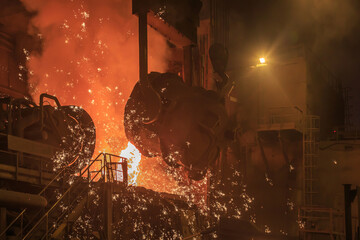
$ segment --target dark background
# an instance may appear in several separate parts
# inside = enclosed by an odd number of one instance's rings
[[[227,0],[230,11],[230,26],[229,49],[231,54],[229,68],[237,68],[249,59],[262,55],[271,55],[271,52],[278,48],[300,44],[305,44],[337,78],[343,82],[343,86],[349,88],[351,117],[351,121],[356,126],[360,126],[360,97],[358,93],[360,89],[359,77],[360,71],[360,1],[354,0],[258,0],[245,0],[241,1]]]

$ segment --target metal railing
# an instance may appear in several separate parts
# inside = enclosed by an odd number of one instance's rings
[[[68,213],[72,208],[69,206],[73,206],[76,202],[83,194],[89,191],[89,184],[87,188],[83,188],[76,196],[68,205],[66,211],[63,211],[61,215],[57,217],[56,222],[49,227],[49,216],[53,210],[61,204],[65,198],[69,197],[71,191],[74,191],[77,186],[85,181],[90,184],[96,181],[98,182],[121,183],[127,185],[127,163],[126,158],[121,157],[116,155],[105,153],[101,153],[93,160],[91,160],[88,166],[82,170],[80,172],[78,176],[79,181],[72,184],[52,206],[34,225],[27,233],[22,239],[26,239],[31,236],[40,225],[46,220],[46,229],[42,239],[47,238],[56,228],[57,224],[67,216]],[[95,166],[96,163],[100,163],[100,169],[92,171],[91,168]],[[118,181],[117,177],[118,173],[122,173],[122,181]],[[119,159],[119,162],[112,162],[113,158]],[[121,169],[118,169],[120,165]]]
[[[300,227],[299,231],[305,234],[328,234],[332,239],[336,235],[341,236],[339,237],[345,236],[344,221],[344,212],[330,208],[312,207],[301,207],[298,211],[298,219]],[[302,239],[307,239],[306,237]]]
[[[283,126],[289,123],[293,123],[295,128],[298,130],[302,130],[303,120],[303,113],[296,107],[280,107],[276,108],[269,108],[266,113],[265,116],[259,119],[259,124],[268,126],[269,127],[276,125]]]
[[[5,236],[6,232],[20,219],[21,223],[20,224],[22,229],[23,225],[23,218],[28,208],[24,208],[6,228],[0,233],[0,237]],[[52,178],[49,182],[37,195],[41,196],[54,182],[60,178],[60,176],[64,174],[65,170],[69,169],[67,168],[69,167],[65,167],[60,170],[60,171],[56,176]],[[19,169],[18,171],[19,165],[19,163],[22,159],[22,154],[18,152],[10,152],[8,151],[0,150],[0,153],[4,153],[9,155],[16,156],[16,163],[15,167],[16,176],[18,175]],[[40,167],[39,171],[41,172],[43,170],[42,167],[43,166],[42,161],[46,160],[39,157],[32,156],[28,156],[29,159],[33,159],[40,160]],[[41,179],[42,175],[43,174],[39,174]],[[42,182],[41,180],[40,178],[40,182]],[[17,181],[17,176],[16,179]]]
[[[42,184],[46,181],[50,180],[49,179],[44,177],[44,173],[48,173],[50,174],[54,173],[50,170],[50,167],[46,167],[47,164],[50,163],[50,160],[45,158],[28,154],[19,152],[8,151],[4,150],[0,150],[0,155],[2,155],[2,160],[10,160],[11,162],[10,164],[0,160],[0,164],[10,165],[15,167],[15,173],[14,180],[18,181],[19,179],[20,172],[20,168],[24,168],[32,170],[38,171],[39,175],[39,183]],[[36,164],[37,166],[38,167],[33,167],[35,166],[34,162],[40,164]],[[6,157],[3,156],[5,155]]]
[[[88,165],[77,174],[75,174],[78,181],[74,182],[61,196],[30,229],[25,235],[24,232],[35,220],[41,211],[40,210],[24,228],[23,223],[23,219],[27,209],[22,210],[18,216],[12,221],[0,235],[1,236],[6,236],[6,232],[20,219],[20,231],[16,237],[20,237],[22,239],[26,239],[33,234],[38,227],[46,220],[46,228],[45,233],[42,239],[55,230],[57,224],[52,224],[49,228],[49,216],[53,211],[57,207],[67,198],[68,198],[71,192],[82,183],[104,182],[115,183],[120,183],[126,186],[128,181],[127,168],[127,159],[113,154],[105,153],[99,153],[95,159],[90,161]],[[69,207],[74,205],[79,197],[80,197],[90,189],[88,187],[82,189],[68,205],[67,210],[63,211],[61,215],[57,217],[56,223],[62,220],[69,212],[71,208]],[[42,194],[51,186],[54,181],[63,177],[69,167],[64,167],[42,190],[38,195]],[[95,170],[91,169],[95,168]]]

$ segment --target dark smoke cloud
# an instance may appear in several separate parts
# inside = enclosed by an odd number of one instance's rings
[[[360,50],[359,46],[360,36],[360,2],[355,0],[296,0],[295,5],[294,14],[296,22],[301,30],[307,44],[312,50],[333,73],[343,82],[344,86],[350,89],[350,94],[353,98],[350,101],[352,115],[351,120],[355,125],[360,125],[360,98],[357,93],[360,89],[359,79],[360,73],[358,65],[360,58]]]
[[[325,48],[331,41],[340,41],[349,36],[350,36],[357,26],[359,21],[358,2],[351,0],[297,0],[294,5],[294,13],[295,21],[302,27],[305,32],[310,32],[313,38],[313,48],[318,49]]]

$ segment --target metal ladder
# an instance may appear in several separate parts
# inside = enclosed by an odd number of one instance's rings
[[[303,121],[304,125],[303,132],[303,161],[302,165],[303,167],[302,171],[303,175],[303,195],[302,200],[304,206],[311,206],[316,205],[316,194],[318,193],[316,187],[316,170],[319,157],[319,140],[320,120],[320,116],[307,115]]]
[[[308,240],[317,239],[318,236],[323,235],[328,235],[330,240],[337,240],[344,239],[344,227],[343,225],[344,213],[331,208],[320,207],[319,197],[317,196],[319,192],[317,185],[317,172],[319,157],[319,144],[320,122],[320,116],[308,115],[304,117],[303,124],[303,151],[302,174],[303,185],[302,198],[302,207],[299,208],[298,219],[300,227],[300,239]]]

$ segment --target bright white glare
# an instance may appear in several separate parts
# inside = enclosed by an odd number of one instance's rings
[[[129,141],[128,144],[127,148],[121,151],[120,156],[128,159],[128,180],[129,185],[132,185],[137,186],[137,181],[136,183],[137,177],[140,171],[139,166],[141,159],[141,154],[137,148],[132,144]]]
[[[261,64],[265,64],[266,61],[264,57],[260,57],[262,58],[259,58],[259,60]]]

